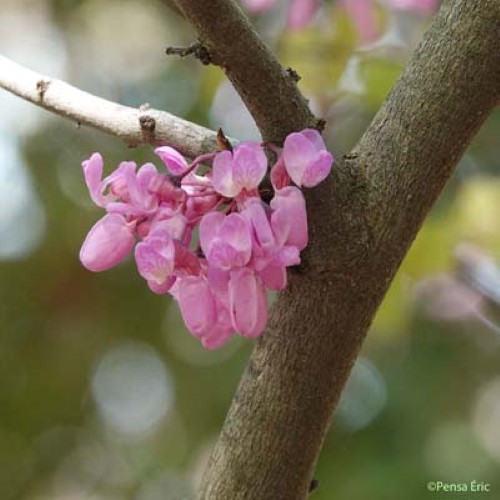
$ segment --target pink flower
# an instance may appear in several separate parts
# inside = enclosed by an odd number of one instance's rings
[[[82,246],[80,258],[84,266],[93,271],[106,270],[122,261],[135,245],[135,259],[138,271],[154,293],[171,295],[178,301],[182,316],[189,331],[209,350],[224,345],[236,332],[248,337],[259,336],[264,329],[267,319],[267,290],[283,290],[287,282],[287,268],[300,263],[300,251],[308,244],[307,221],[305,200],[299,188],[290,185],[292,180],[299,186],[314,186],[328,175],[333,159],[325,149],[321,136],[314,130],[305,130],[287,137],[283,150],[270,174],[274,195],[270,203],[263,202],[258,188],[268,169],[267,158],[260,143],[241,144],[234,152],[224,151],[197,156],[189,165],[181,154],[169,147],[159,147],[156,151],[170,172],[159,173],[154,164],[146,163],[138,169],[134,162],[122,162],[115,171],[103,179],[103,159],[97,152],[82,164],[86,183],[93,201],[108,213],[91,228]],[[172,183],[171,174],[180,177],[180,183]],[[192,236],[199,234],[199,242]]]
[[[265,289],[262,283],[253,271],[248,268],[242,268],[231,271],[229,284],[229,292],[230,312],[232,324],[236,331],[247,337],[254,337],[260,335],[264,329],[267,321],[267,299]]]
[[[168,170],[175,176],[180,176],[186,172],[189,167],[185,159],[179,152],[172,148],[168,146],[163,146],[155,149],[155,154],[157,154],[163,162]]]
[[[226,216],[220,212],[210,212],[203,217],[200,224],[200,241],[201,247],[209,263],[221,269],[226,270],[236,267],[244,266],[250,261],[252,246],[251,235],[249,226],[245,219],[238,213],[234,213]]]
[[[222,151],[216,155],[213,164],[212,174],[213,185],[216,191],[226,197],[236,197],[241,191],[245,190],[249,192],[256,190],[263,178],[267,170],[267,159],[265,154],[261,147],[257,144],[246,143],[237,147],[234,153],[227,151]]]
[[[274,233],[279,243],[283,245],[295,247],[300,251],[306,247],[308,242],[308,230],[306,206],[302,192],[296,187],[291,186],[282,189],[276,192],[274,197],[269,204],[273,210],[271,217],[271,224]]]
[[[182,316],[187,327],[193,335],[200,337],[207,335],[211,330],[216,320],[216,304],[206,279],[201,276],[190,276],[180,279],[177,292],[177,296]]]
[[[318,10],[319,6],[318,0],[292,0],[289,10],[288,9],[287,23],[290,28],[295,30],[303,28],[309,24]]]
[[[308,129],[290,134],[285,140],[283,148],[283,159],[285,163],[285,168],[292,180],[298,186],[312,187],[317,185],[327,177],[332,167],[333,161],[333,156],[327,150],[319,132],[312,129]]]
[[[297,186],[314,187],[327,177],[332,167],[333,159],[332,155],[327,151],[321,136],[316,130],[310,129],[306,129],[301,132],[289,134],[285,140],[283,151],[283,155],[286,171]]]
[[[131,227],[127,222],[123,216],[116,214],[108,214],[98,221],[90,230],[80,250],[80,259],[83,265],[91,271],[98,272],[109,269],[120,263],[132,249],[135,243],[135,239]]]
[[[139,274],[145,279],[153,292],[162,294],[167,292],[175,280],[174,274],[175,264],[175,245],[168,231],[160,229],[152,233],[135,247],[135,258]]]
[[[341,4],[353,22],[360,39],[362,43],[366,43],[374,41],[379,34],[379,29],[375,8],[374,0],[342,0]]]
[[[264,209],[261,201],[252,197],[245,205],[242,214],[249,222],[252,228],[252,259],[250,264],[251,268],[255,270],[267,288],[277,291],[285,288],[287,282],[286,271],[286,267],[299,264],[300,262],[300,253],[297,247],[285,245],[285,238],[282,237],[276,238],[270,223],[269,218]],[[288,237],[289,231],[289,221],[287,221],[286,231]]]

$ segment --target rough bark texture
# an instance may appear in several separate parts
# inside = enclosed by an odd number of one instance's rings
[[[338,162],[332,178],[307,194],[311,244],[304,256],[304,268],[292,274],[289,287],[276,303],[268,329],[257,343],[214,449],[201,486],[200,498],[222,500],[292,500],[305,498],[322,442],[329,426],[333,411],[371,321],[397,269],[427,214],[474,134],[500,98],[500,0],[456,0],[441,11],[394,89],[355,149]],[[254,52],[254,36],[247,37],[248,26],[236,18],[234,2],[177,0],[179,6],[226,68],[226,72],[245,99],[265,135],[281,141],[285,132],[310,125],[310,114],[305,113],[299,100],[283,103],[261,79],[283,78],[279,70],[260,71],[261,64],[253,59],[263,57],[262,67],[267,69],[269,56]],[[215,20],[219,11],[228,18]],[[231,29],[225,22],[237,23]]]

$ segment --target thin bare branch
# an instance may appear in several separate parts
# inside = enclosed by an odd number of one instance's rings
[[[145,107],[138,109],[121,105],[85,92],[62,81],[45,76],[30,70],[0,55],[0,87],[49,111],[120,138],[129,146],[135,146],[144,143],[155,145],[171,145],[187,156],[193,157],[217,149],[215,132],[166,112]]]

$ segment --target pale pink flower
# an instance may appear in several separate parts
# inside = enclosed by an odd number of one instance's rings
[[[362,43],[366,43],[374,41],[379,34],[379,27],[375,10],[375,4],[374,0],[342,0],[341,4],[351,19]]]
[[[286,271],[286,267],[299,264],[300,262],[300,253],[298,248],[291,246],[285,245],[285,239],[280,234],[277,239],[273,232],[269,219],[260,200],[254,198],[246,202],[242,211],[242,216],[248,220],[252,228],[252,258],[250,265],[258,274],[267,288],[271,290],[280,290],[285,288],[287,282]],[[288,237],[290,230],[289,225],[289,221],[286,221],[287,226],[280,231],[286,231]]]
[[[188,276],[179,280],[178,288],[176,292],[182,316],[187,327],[193,335],[200,337],[207,335],[211,330],[216,320],[216,303],[206,279],[201,276]]]
[[[223,151],[217,154],[213,162],[212,175],[213,184],[216,191],[226,197],[235,197],[243,191],[252,192],[256,190],[263,178],[267,170],[267,159],[265,154],[260,145],[253,143],[244,143],[236,148],[235,152]]]
[[[150,234],[146,239],[136,245],[135,250],[135,259],[139,274],[145,279],[152,290],[156,293],[166,293],[174,281],[175,257],[175,245],[170,235],[167,230],[158,229]]]
[[[287,24],[290,28],[295,30],[303,28],[311,22],[319,7],[319,0],[292,0],[287,15]]]
[[[313,187],[323,181],[330,173],[333,162],[333,156],[327,151],[322,138],[318,131],[311,129],[306,129],[301,132],[289,134],[285,140],[283,151],[283,157],[286,169],[293,182],[298,186]]]
[[[252,244],[250,228],[244,217],[237,213],[233,213],[227,216],[220,212],[210,212],[203,217],[200,223],[200,241],[201,247],[209,263],[221,269],[228,270],[235,267],[245,266],[249,261],[251,256]]]
[[[271,225],[276,238],[281,245],[296,247],[300,251],[306,247],[308,242],[308,230],[306,206],[304,197],[301,191],[297,187],[290,186],[277,191],[269,204],[273,210],[271,217]]]
[[[260,335],[264,329],[267,321],[267,299],[265,289],[261,281],[251,269],[247,268],[241,268],[231,271],[231,276],[229,282],[229,291],[230,313],[233,326],[237,332],[247,337],[254,337]]]
[[[168,146],[163,146],[155,149],[155,154],[157,154],[163,162],[171,174],[175,176],[180,176],[188,170],[189,166],[185,159],[179,152],[172,148]]]
[[[90,230],[80,250],[80,259],[83,265],[91,271],[97,272],[104,271],[113,267],[121,262],[129,253],[132,249],[135,243],[135,239],[133,235],[133,224],[129,224],[122,215],[114,214],[108,214],[94,224]]]

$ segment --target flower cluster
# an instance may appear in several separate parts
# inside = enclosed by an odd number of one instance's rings
[[[267,319],[267,290],[277,291],[285,288],[287,281],[286,268],[300,263],[300,253],[309,242],[305,201],[300,187],[315,186],[329,175],[333,160],[317,130],[308,129],[288,135],[282,149],[274,148],[279,157],[270,172],[267,189],[260,186],[268,170],[268,159],[261,144],[244,142],[234,150],[225,150],[200,156],[189,165],[179,151],[167,146],[157,148],[155,152],[166,166],[166,171],[160,173],[152,163],[146,163],[138,169],[134,162],[122,162],[115,171],[103,179],[103,158],[96,152],[83,163],[84,176],[92,201],[107,212],[90,230],[80,250],[80,260],[87,269],[97,272],[106,270],[118,264],[133,250],[138,271],[153,292],[160,294],[170,293],[178,302],[185,323],[192,334],[198,337],[206,348],[216,348],[224,344],[237,332],[248,337],[258,336],[264,329]],[[273,195],[266,197],[267,203],[260,197],[265,190]]]

